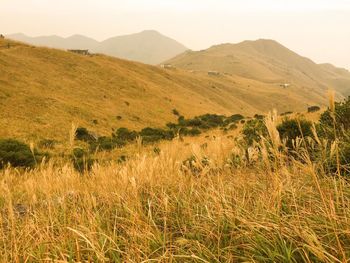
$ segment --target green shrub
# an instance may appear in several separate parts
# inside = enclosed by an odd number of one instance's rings
[[[43,140],[39,141],[38,146],[39,148],[46,149],[54,149],[55,145],[56,145],[57,141],[52,139],[41,139]]]
[[[262,121],[264,120],[254,119],[253,119],[246,122],[243,127],[242,133],[246,142],[249,145],[251,145],[255,142],[253,141],[258,142],[261,140],[261,136],[262,136],[266,137],[268,134],[268,132],[264,122]]]
[[[265,117],[264,115],[256,114],[254,116],[255,119],[263,120]]]
[[[232,124],[228,127],[228,130],[234,130],[238,128],[237,124],[234,123]]]
[[[313,136],[312,129],[312,124],[311,122],[304,119],[289,119],[285,118],[282,122],[282,123],[277,126],[277,129],[280,135],[281,139],[282,139],[286,140],[288,149],[289,148],[293,148],[293,145],[292,141],[296,139],[298,137],[304,137],[304,138]]]
[[[284,116],[293,114],[293,112],[291,111],[286,111],[288,112],[281,113],[280,116]]]
[[[334,115],[335,119],[335,124],[333,118],[333,114],[329,108],[321,115],[320,120],[319,133],[320,131],[321,135],[329,139],[334,139],[334,125],[335,125],[337,136],[342,136],[349,134],[350,126],[350,96],[348,99],[342,102],[335,102],[335,111]]]
[[[178,122],[179,126],[186,126],[186,121],[184,116],[179,116],[178,118]]]
[[[133,131],[128,130],[130,129],[125,128],[121,127],[123,128],[119,128],[114,134],[111,135],[115,138],[116,138],[121,141],[134,141],[137,137],[137,132]]]
[[[118,157],[117,162],[119,164],[120,164],[127,161],[128,157],[126,155],[122,155]]]
[[[321,108],[318,106],[311,106],[309,107],[308,108],[308,113],[310,113],[320,111]]]
[[[201,134],[201,131],[197,128],[195,128],[189,129],[185,127],[186,128],[182,128],[179,133],[181,134],[179,135],[188,136],[197,136]]]
[[[178,124],[172,123],[170,122],[165,125],[169,128],[169,129],[174,130],[179,128]]]
[[[9,164],[14,167],[17,167],[32,168],[35,166],[36,162],[35,158],[29,146],[28,145],[16,140],[12,139],[1,139],[0,142],[0,168],[2,168],[8,164]],[[36,154],[36,152],[33,153]],[[39,158],[39,153],[38,156]]]
[[[200,119],[198,118],[200,117],[195,117],[194,119],[190,119],[186,121],[186,126],[189,127],[202,127],[209,128],[209,126],[205,124],[205,122]]]
[[[83,127],[78,127],[80,128],[77,128],[75,136],[76,139],[82,141],[89,142],[95,140],[95,138],[87,129]]]
[[[199,116],[198,117],[201,121],[205,123],[205,125],[209,127],[210,128],[214,128],[225,125],[224,124],[224,122],[225,116],[221,115],[213,114],[207,114]]]
[[[156,142],[160,140],[170,140],[174,138],[175,136],[174,132],[171,130],[165,130],[157,128],[152,128],[149,127],[142,129],[140,133],[139,134],[142,138],[144,142]]]
[[[173,108],[172,113],[176,116],[180,116],[180,114],[178,110],[174,109]]]
[[[72,159],[73,165],[76,170],[82,173],[87,171],[91,170],[92,167],[96,160],[92,159],[89,154],[88,152],[81,148],[74,148],[73,150],[72,157],[71,155]]]

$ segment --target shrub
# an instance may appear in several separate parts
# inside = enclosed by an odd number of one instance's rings
[[[255,119],[263,120],[265,116],[264,115],[256,114],[254,116]]]
[[[321,108],[318,106],[310,106],[312,107],[308,107],[308,113],[310,113],[320,111]]]
[[[240,114],[235,114],[229,117],[229,119],[233,122],[237,122],[244,119],[244,116]]]
[[[180,116],[180,114],[178,110],[174,109],[173,108],[172,113],[176,116]]]
[[[184,129],[183,127],[180,131],[180,135],[187,136],[197,136],[201,134],[201,131],[197,128],[195,128],[189,129],[185,127]]]
[[[293,148],[293,144],[292,141],[296,139],[298,137],[310,137],[313,135],[312,130],[312,124],[311,122],[304,119],[289,119],[285,118],[282,122],[282,123],[277,126],[277,129],[279,133],[281,138],[286,140],[288,149],[289,148]]]
[[[178,124],[181,126],[186,126],[186,121],[184,117],[185,116],[179,116],[178,119]]]
[[[263,120],[255,119],[253,119],[248,121],[244,124],[242,132],[245,140],[248,145],[252,145],[254,142],[259,142],[261,139],[261,135],[263,136],[267,136],[268,134],[268,132]]]
[[[324,136],[328,138],[334,138],[334,125],[339,136],[342,136],[350,130],[350,97],[348,97],[348,99],[343,102],[339,102],[335,103],[335,109],[334,115],[335,119],[335,123],[334,124],[333,118],[333,114],[330,109],[328,109],[321,115],[320,120],[320,133]]]
[[[221,115],[213,114],[207,114],[197,117],[202,121],[210,128],[214,128],[225,125],[224,124],[224,122],[225,116]]]
[[[143,129],[142,129],[140,133],[139,134],[142,138],[144,142],[155,142],[163,139],[166,140],[170,140],[174,138],[175,136],[174,132],[170,130],[165,130],[157,128],[152,128],[148,127]]]
[[[174,130],[178,128],[178,125],[174,123],[169,122],[169,123],[166,124],[166,125],[169,129]]]
[[[208,125],[205,125],[205,124],[202,120],[197,117],[193,118],[195,119],[190,119],[186,121],[186,126],[193,127],[208,127]]]
[[[48,149],[54,149],[55,145],[57,142],[56,140],[50,139],[42,139],[38,144],[39,148]]]
[[[78,171],[82,173],[86,171],[92,170],[91,169],[96,160],[90,158],[89,153],[84,150],[85,149],[79,148],[74,148],[73,150],[72,159],[74,168]]]
[[[237,124],[234,123],[230,125],[228,129],[229,130],[234,130],[238,128]]]
[[[162,150],[158,147],[155,147],[153,150],[153,151],[156,155],[160,155],[161,151]]]
[[[29,146],[28,145],[16,140],[12,139],[1,139],[0,142],[0,168],[2,168],[6,165],[9,164],[14,167],[20,167],[31,168],[35,166],[36,162],[35,158]],[[34,154],[36,153],[35,151]]]
[[[110,151],[116,148],[117,147],[122,147],[126,145],[126,142],[114,137],[115,138],[111,137],[104,136],[98,138],[97,141],[90,143],[90,149],[94,151],[96,150],[103,151]]]
[[[87,142],[95,140],[95,138],[87,129],[83,127],[79,127],[78,129],[77,127],[75,138],[78,140]]]
[[[294,113],[291,111],[286,111],[288,112],[281,113],[280,116],[284,116],[289,115]]]
[[[130,129],[125,128],[121,127],[123,128],[119,128],[114,134],[111,135],[115,138],[120,140],[121,141],[133,141],[135,140],[137,136],[137,132],[133,131],[128,130]]]

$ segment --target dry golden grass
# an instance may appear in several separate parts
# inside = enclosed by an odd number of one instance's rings
[[[69,164],[50,162],[32,171],[21,171],[9,168],[0,173],[0,204],[1,212],[0,235],[0,257],[3,262],[347,262],[350,257],[350,192],[349,184],[345,179],[327,176],[305,156],[303,161],[290,161],[283,152],[277,152],[281,142],[275,131],[277,119],[272,114],[266,121],[273,144],[270,149],[262,148],[263,158],[259,160],[256,149],[252,148],[246,153],[238,146],[238,141],[224,137],[198,138],[196,142],[190,144],[176,140],[162,144],[160,156],[139,146],[139,151],[133,158],[122,164],[95,165],[90,173],[78,174]],[[192,164],[182,162],[192,156]],[[274,155],[268,157],[267,150]]]

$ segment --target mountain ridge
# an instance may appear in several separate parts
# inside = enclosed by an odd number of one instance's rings
[[[187,50],[185,46],[173,39],[163,35],[155,30],[145,30],[138,33],[112,37],[106,39],[102,41],[98,41],[92,38],[79,34],[75,34],[67,37],[63,37],[55,35],[32,37],[30,37],[22,33],[8,35],[5,37],[18,41],[29,44],[45,47],[64,49],[88,49],[94,53],[100,53],[121,58],[154,65],[158,64],[165,60],[169,59]]]
[[[303,86],[324,91],[333,88],[338,92],[338,97],[345,97],[350,95],[350,72],[344,69],[316,64],[311,59],[304,57],[289,49],[274,40],[265,39],[261,39],[254,41],[245,41],[235,44],[229,44],[229,43],[213,46],[205,50],[185,52],[165,62],[186,70],[215,71],[231,74],[268,83],[289,82],[294,85]]]

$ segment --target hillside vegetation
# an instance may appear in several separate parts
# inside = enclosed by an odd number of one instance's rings
[[[209,76],[206,72],[190,72],[180,69],[170,69],[166,70],[156,67],[100,55],[83,56],[60,50],[36,47],[0,38],[0,137],[15,137],[33,140],[41,138],[66,139],[72,122],[85,127],[100,135],[110,135],[112,128],[125,127],[133,129],[142,129],[148,126],[155,127],[163,127],[166,123],[176,121],[177,117],[171,112],[176,109],[187,117],[211,113],[230,115],[239,113],[245,116],[252,116],[257,113],[264,113],[275,107],[279,112],[294,111],[305,111],[308,105],[325,105],[324,89],[294,86],[287,89],[282,88],[278,85],[236,75]]]
[[[23,170],[7,167],[0,171],[0,184],[2,188],[0,195],[0,209],[2,213],[0,231],[0,262],[27,262],[50,261],[77,262],[293,262],[347,262],[350,258],[350,223],[349,146],[350,100],[332,105],[321,117],[319,123],[314,124],[300,118],[279,120],[274,112],[263,120],[259,117],[246,123],[242,134],[233,138],[225,136],[204,138],[200,141],[183,142],[178,138],[170,142],[160,144],[157,151],[147,149],[139,142],[135,145],[136,154],[125,160],[106,163],[95,161],[90,171],[78,172],[68,160],[52,160],[38,164],[34,170]]]

